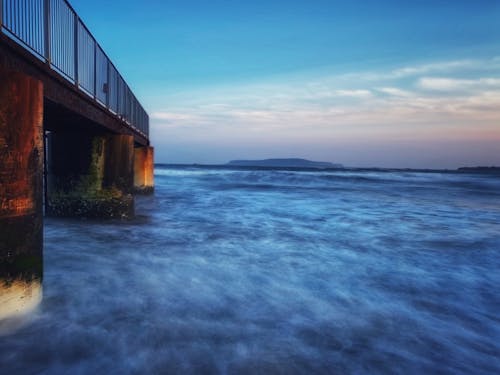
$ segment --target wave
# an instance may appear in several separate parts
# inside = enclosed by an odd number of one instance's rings
[[[489,176],[477,175],[468,175],[459,173],[390,171],[366,170],[336,170],[332,171],[290,170],[277,169],[267,170],[256,169],[212,168],[202,168],[192,167],[183,169],[163,167],[157,167],[154,174],[159,178],[181,179],[188,178],[193,178],[214,188],[228,189],[232,188],[255,189],[316,189],[320,190],[379,189],[390,188],[406,190],[410,189],[431,190],[452,190],[470,193],[482,193],[486,192],[496,195],[500,194],[500,179]]]

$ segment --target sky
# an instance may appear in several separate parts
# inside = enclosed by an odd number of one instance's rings
[[[500,0],[406,0],[348,1],[324,0],[225,0],[116,1],[72,0],[72,5],[117,67],[150,115],[150,134],[157,162],[220,164],[230,160],[298,157],[360,167],[454,168],[462,166],[500,165]]]

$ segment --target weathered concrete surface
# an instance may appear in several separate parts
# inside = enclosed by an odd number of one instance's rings
[[[105,165],[104,181],[103,182],[105,187],[114,187],[126,193],[131,193],[133,189],[134,173],[134,140],[132,136],[124,135],[107,135],[106,140]]]
[[[154,192],[154,147],[139,147],[134,149],[134,191],[137,193],[141,193],[146,194]]]
[[[92,194],[102,189],[102,185],[104,174],[105,138],[102,136],[98,136],[77,132],[51,132],[47,139],[48,157],[48,189],[49,199],[56,193],[79,193]]]
[[[132,163],[131,158],[124,149],[128,143],[133,142],[132,137],[126,136],[115,136],[95,135],[70,131],[51,133],[48,142],[49,157],[48,166],[48,199],[46,211],[48,215],[64,217],[109,218],[129,218],[134,216],[134,199],[128,192],[131,188],[119,189],[131,184],[131,176],[121,175],[122,170],[128,169],[120,163],[129,164],[130,170]],[[119,166],[114,169],[115,161]],[[122,159],[125,154],[125,160]]]
[[[0,66],[0,285],[9,284],[18,280],[42,279],[43,216],[43,128],[42,124],[43,114],[43,86],[41,82],[23,74],[7,70]]]

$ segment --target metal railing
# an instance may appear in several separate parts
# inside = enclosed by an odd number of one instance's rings
[[[81,91],[93,98],[95,102],[102,106],[121,119],[138,132],[149,137],[149,117],[128,86],[116,68],[71,6],[66,0],[0,0],[0,28],[2,32],[31,52],[35,56],[49,65],[52,69],[71,82]]]

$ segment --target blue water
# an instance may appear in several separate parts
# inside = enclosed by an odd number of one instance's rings
[[[156,196],[137,198],[138,217],[131,222],[106,222],[46,219],[45,240],[44,300],[28,322],[16,332],[0,338],[0,373],[5,374],[151,374],[155,373],[300,374],[500,374],[500,180],[499,176],[408,172],[243,170],[174,167],[156,169]]]

